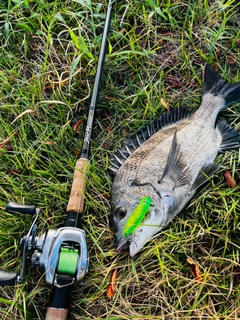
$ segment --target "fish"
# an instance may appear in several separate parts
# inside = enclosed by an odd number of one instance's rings
[[[116,251],[128,251],[132,258],[140,251],[149,240],[169,224],[172,220],[187,204],[203,185],[205,185],[221,166],[220,163],[215,162],[217,155],[226,151],[240,147],[239,140],[240,134],[226,122],[225,118],[217,118],[219,112],[240,99],[240,82],[232,83],[227,83],[209,63],[205,65],[201,103],[198,109],[179,108],[174,108],[169,112],[165,112],[152,123],[140,130],[113,153],[109,168],[114,174],[110,198],[115,233]]]

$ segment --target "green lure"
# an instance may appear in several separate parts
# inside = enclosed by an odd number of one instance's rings
[[[124,227],[122,235],[125,237],[126,237],[132,233],[140,224],[143,220],[147,213],[152,203],[152,199],[149,197],[143,197],[131,215],[126,222],[125,226]]]

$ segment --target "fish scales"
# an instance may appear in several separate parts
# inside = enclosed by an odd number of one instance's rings
[[[165,155],[159,154],[159,148],[161,148],[161,143],[168,137],[172,136],[176,129],[181,129],[189,124],[189,118],[188,120],[182,121],[177,125],[176,124],[167,126],[161,130],[161,135],[159,131],[151,137],[140,147],[126,159],[121,167],[119,168],[118,173],[115,178],[115,182],[122,183],[129,181],[135,178],[137,173],[142,173],[146,170],[144,168],[145,166],[148,174],[151,167],[155,170],[155,164],[159,159],[158,158],[159,156],[163,158],[162,161],[165,159]],[[168,151],[166,148],[166,154]]]
[[[207,65],[205,69],[202,99],[200,106],[195,112],[182,109],[175,109],[168,113],[164,113],[152,124],[141,130],[115,153],[114,157],[110,162],[116,174],[113,183],[111,197],[111,204],[116,233],[116,245],[118,251],[127,248],[133,257],[145,244],[149,240],[175,217],[191,199],[199,188],[217,171],[220,166],[214,162],[219,152],[229,150],[233,148],[239,148],[239,133],[229,126],[224,119],[217,120],[218,112],[234,102],[240,100],[240,83],[227,84],[211,66]],[[131,213],[135,215],[140,202],[144,197],[151,198],[152,202],[148,212],[141,223],[133,228],[129,226],[130,221],[138,219],[131,219]],[[132,230],[130,234],[123,231],[125,226],[128,220],[128,229]]]

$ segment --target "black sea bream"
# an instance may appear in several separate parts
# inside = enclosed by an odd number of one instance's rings
[[[176,216],[193,196],[198,188],[208,180],[218,169],[220,165],[214,162],[218,153],[235,148],[239,148],[239,134],[222,119],[216,120],[218,113],[232,103],[240,99],[240,83],[229,84],[222,80],[218,73],[210,65],[206,65],[204,76],[204,81],[201,105],[197,111],[182,109],[173,109],[170,113],[165,112],[158,119],[136,134],[136,136],[129,140],[115,153],[111,162],[111,170],[116,173],[113,183],[111,197],[111,204],[116,234],[116,246],[118,251],[128,248],[131,256],[135,255],[145,244],[149,240]],[[151,205],[142,222],[127,236],[123,236],[123,229],[132,214],[144,197],[152,198]]]

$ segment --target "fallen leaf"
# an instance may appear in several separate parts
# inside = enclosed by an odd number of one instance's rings
[[[235,188],[237,184],[235,180],[233,178],[230,172],[231,171],[226,171],[225,170],[224,175],[227,185],[231,188]]]
[[[43,91],[47,94],[51,94],[53,91],[53,86],[52,88],[51,84],[47,84],[43,87]]]
[[[115,268],[111,276],[110,281],[110,282],[107,287],[106,293],[108,298],[111,299],[113,298],[115,291],[115,286],[117,275],[117,268]]]
[[[73,127],[74,132],[76,132],[79,126],[83,123],[83,119],[78,120],[75,124],[74,122]]]
[[[106,128],[107,133],[111,133],[112,131],[112,130],[108,125]]]
[[[163,97],[162,96],[160,100],[162,105],[166,108],[168,112],[170,112],[170,108],[166,101],[165,101]]]
[[[188,257],[187,260],[188,264],[189,263],[191,270],[191,271],[193,275],[195,280],[201,282],[203,281],[203,278],[201,274],[200,270],[198,266],[192,259]]]
[[[229,64],[235,64],[236,62],[236,61],[235,57],[231,56],[228,56],[227,59]]]

